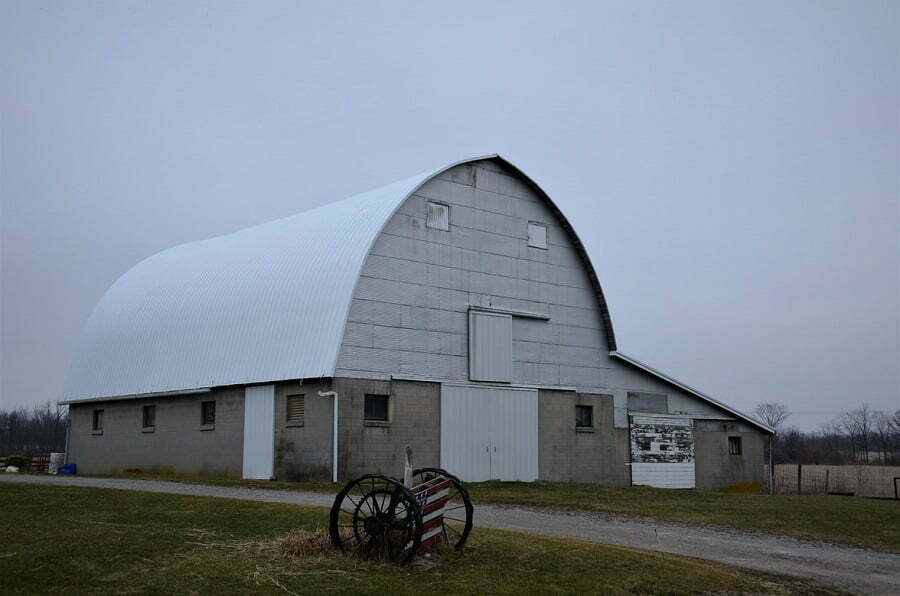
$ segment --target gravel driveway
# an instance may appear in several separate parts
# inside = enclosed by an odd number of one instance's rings
[[[506,506],[475,505],[475,524],[479,526],[565,537],[699,558],[767,572],[795,576],[861,594],[900,594],[900,555],[764,534],[709,529],[701,527],[588,513],[565,512]],[[330,507],[334,496],[321,493],[212,486],[146,480],[19,475],[0,475],[0,482],[20,482],[61,486],[92,487]]]

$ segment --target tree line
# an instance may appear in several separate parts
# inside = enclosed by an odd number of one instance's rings
[[[64,406],[47,402],[29,409],[24,407],[10,410],[0,410],[0,455],[23,455],[28,456],[53,452],[63,452],[65,448],[68,419],[68,409]]]
[[[875,410],[866,404],[841,414],[834,419],[820,426],[819,430],[811,432],[803,431],[794,426],[786,425],[791,413],[785,405],[776,403],[764,403],[757,406],[755,413],[757,419],[776,429],[777,433],[773,441],[775,463],[839,465],[851,464],[878,465],[900,465],[900,408],[892,413]]]

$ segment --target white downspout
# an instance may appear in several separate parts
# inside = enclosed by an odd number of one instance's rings
[[[332,457],[332,480],[334,483],[338,483],[338,393],[335,391],[329,391],[325,392],[319,391],[318,394],[322,397],[333,397],[333,424]]]

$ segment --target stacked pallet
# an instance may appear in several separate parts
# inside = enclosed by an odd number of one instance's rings
[[[50,454],[38,454],[31,457],[30,472],[47,473],[49,468],[50,458]]]

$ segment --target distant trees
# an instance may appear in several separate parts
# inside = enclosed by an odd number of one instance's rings
[[[0,410],[0,455],[9,455],[13,454],[26,455],[54,452],[60,452],[65,449],[66,429],[68,421],[67,407],[49,402],[35,406],[31,409],[22,408],[11,410]]]
[[[776,463],[835,464],[900,464],[900,409],[892,413],[873,410],[867,403],[841,414],[837,418],[822,425],[817,432],[804,432],[793,426],[784,426],[791,413],[784,405],[775,403],[763,403],[756,407],[755,414],[757,419],[776,429],[778,433],[774,442],[774,458]]]

